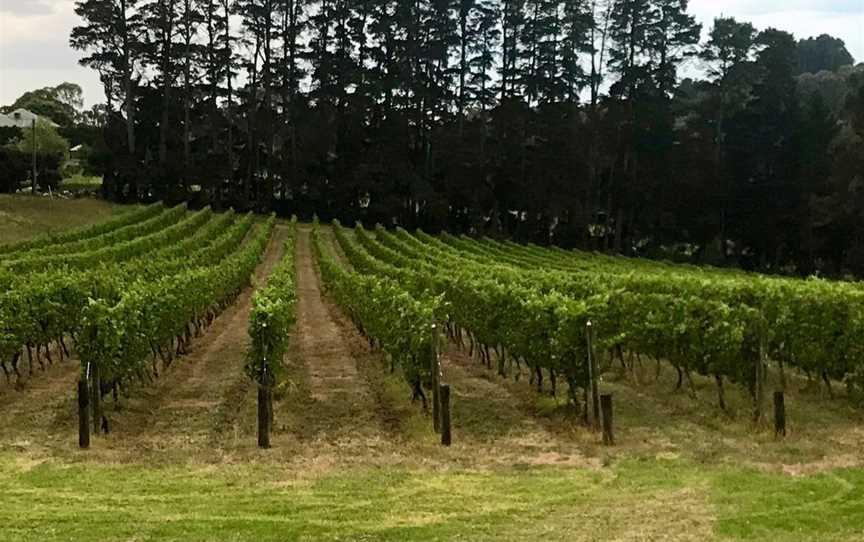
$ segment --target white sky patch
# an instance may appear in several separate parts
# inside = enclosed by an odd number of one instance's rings
[[[104,93],[96,72],[78,65],[78,60],[83,55],[69,47],[69,37],[73,28],[80,19],[74,14],[74,0],[0,0],[0,104],[9,105],[26,91],[49,86],[55,86],[65,81],[80,84],[84,90],[85,106],[104,101]]]
[[[793,33],[797,39],[813,37],[823,34],[829,34],[844,40],[849,51],[858,63],[864,61],[864,0],[691,0],[689,10],[703,25],[703,37],[710,30],[714,18],[719,16],[734,17],[742,22],[751,22],[759,31],[771,27]]]
[[[0,0],[0,104],[8,105],[27,90],[56,85],[65,81],[77,83],[82,86],[87,106],[104,101],[104,93],[96,72],[76,64],[82,54],[71,49],[68,43],[71,30],[79,21],[74,12],[74,0]],[[703,25],[703,32],[707,33],[715,17],[722,15],[752,22],[758,29],[773,27],[791,32],[799,39],[827,33],[843,39],[856,61],[864,61],[864,0],[690,0],[690,10]],[[698,70],[697,66],[688,66],[683,72]]]

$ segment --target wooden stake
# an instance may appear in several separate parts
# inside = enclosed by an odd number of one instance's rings
[[[258,444],[259,448],[266,449],[270,448],[270,419],[269,386],[266,362],[265,362],[262,373],[262,378],[258,388],[258,400],[257,404],[258,418]]]
[[[600,397],[600,401],[602,414],[603,444],[607,446],[611,446],[614,445],[613,419],[613,398],[612,394],[605,394]]]
[[[451,445],[452,430],[451,425],[450,384],[444,384],[440,386],[441,410],[441,441],[442,445],[447,446]]]
[[[774,405],[775,427],[775,436],[780,436],[784,437],[787,435],[786,426],[785,395],[783,391],[779,391],[774,393]]]
[[[84,449],[88,449],[90,445],[90,429],[89,416],[90,412],[89,397],[89,388],[86,379],[79,379],[78,384],[77,397],[79,410],[78,414],[79,418],[79,448]]]

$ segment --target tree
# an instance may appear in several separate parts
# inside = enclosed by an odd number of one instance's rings
[[[713,144],[709,151],[713,159],[710,175],[720,185],[720,196],[718,204],[719,226],[718,236],[721,256],[725,259],[727,255],[727,241],[730,218],[732,214],[732,174],[729,153],[728,121],[743,111],[750,101],[752,89],[757,74],[753,60],[757,45],[756,41],[757,33],[752,24],[738,22],[735,18],[715,18],[707,41],[699,55],[707,67],[712,92],[708,101],[711,111],[706,115],[708,126],[713,127],[712,140]]]
[[[470,103],[479,108],[484,112],[492,108],[496,101],[497,94],[493,86],[493,77],[496,64],[496,46],[499,41],[501,33],[498,27],[498,22],[501,16],[500,8],[497,2],[489,0],[480,0],[469,17],[466,28],[468,53],[467,79],[464,98],[465,106]]]
[[[736,186],[733,190],[733,214],[736,232],[754,256],[750,264],[766,268],[776,268],[785,253],[796,241],[790,238],[790,232],[800,231],[795,222],[794,211],[799,209],[800,187],[794,167],[797,143],[794,137],[799,112],[794,75],[796,56],[795,41],[791,34],[774,29],[768,29],[758,34],[757,43],[761,48],[757,54],[756,64],[757,76],[752,89],[752,98],[744,109],[730,120],[729,138],[730,144],[728,159],[732,167]]]
[[[10,106],[3,108],[6,113],[19,109],[25,109],[40,116],[48,119],[62,126],[70,126],[76,122],[79,112],[83,106],[82,90],[78,84],[65,82],[55,87],[47,87],[25,93]]]
[[[28,174],[32,178],[33,167],[36,167],[36,179],[31,179],[34,190],[37,186],[56,188],[60,180],[60,168],[63,162],[68,158],[69,144],[67,140],[62,137],[54,126],[44,119],[39,119],[35,125],[35,129],[27,129],[21,130],[22,138],[10,146],[12,151],[17,151],[19,157],[27,156]],[[15,162],[15,153],[5,153]],[[21,163],[20,158],[16,162]]]
[[[31,153],[35,150],[38,155],[58,155],[63,157],[67,157],[69,152],[69,142],[61,136],[55,127],[51,125],[48,121],[40,119],[36,123],[35,134],[33,129],[27,129],[21,130],[22,136],[16,145],[19,151],[26,153]],[[34,136],[35,138],[35,148],[34,145]]]
[[[695,56],[697,52],[695,48],[699,41],[702,27],[695,21],[695,17],[687,13],[689,0],[656,0],[656,6],[659,16],[650,31],[651,38],[650,47],[652,54],[657,56],[655,76],[659,90],[663,95],[669,96],[677,82],[677,70],[681,63],[691,57]]]
[[[702,49],[699,56],[707,65],[709,77],[716,82],[721,82],[727,79],[735,68],[751,60],[753,55],[756,38],[756,31],[752,24],[739,22],[733,18],[722,18],[715,18],[707,42]]]
[[[859,242],[843,238],[864,212],[848,203],[851,187],[863,186],[855,98],[864,82],[846,62],[842,44],[828,37],[799,41],[780,31],[757,33],[749,22],[717,18],[702,49],[697,46],[700,28],[682,0],[81,0],[75,6],[82,19],[70,39],[86,55],[84,64],[98,70],[108,98],[104,108],[81,116],[83,127],[63,128],[62,134],[86,134],[94,150],[91,164],[105,177],[106,196],[120,200],[195,198],[196,203],[333,218],[507,236],[631,254],[664,254],[682,244],[702,256],[714,245],[756,268],[842,271]],[[683,65],[697,53],[707,71],[703,79],[678,80]],[[61,84],[51,98],[77,109],[75,89]],[[802,64],[822,72],[798,76]]]
[[[125,120],[127,140],[126,151],[133,157],[136,153],[135,129],[136,95],[136,74],[141,54],[142,19],[136,8],[138,0],[78,0],[75,5],[75,12],[82,20],[82,24],[73,28],[70,43],[73,48],[84,51],[87,55],[79,61],[83,65],[97,70],[105,83],[107,100],[110,105],[117,94],[126,112]],[[115,80],[122,84],[115,85]]]
[[[797,44],[797,74],[806,73],[817,73],[821,71],[837,71],[840,67],[854,64],[854,59],[847,49],[843,40],[823,34],[816,38],[800,39]]]
[[[501,88],[501,102],[513,97],[517,94],[518,60],[520,53],[519,43],[525,21],[525,0],[502,0],[501,10],[502,14],[501,33],[502,42],[501,47],[501,66],[500,70]]]

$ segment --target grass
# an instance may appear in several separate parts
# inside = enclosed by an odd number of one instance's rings
[[[627,461],[603,470],[545,467],[523,469],[426,471],[395,468],[361,469],[315,476],[260,463],[220,466],[149,467],[140,465],[21,463],[13,456],[0,456],[0,490],[4,496],[0,514],[4,541],[95,540],[230,540],[234,541],[333,540],[696,540],[859,540],[864,526],[864,472],[849,470],[797,478],[728,466],[706,467],[678,461],[655,460]]]
[[[64,190],[68,190],[74,192],[80,192],[97,193],[101,188],[103,181],[102,177],[94,176],[88,176],[81,174],[76,174],[62,181],[60,188]]]
[[[88,453],[76,450],[73,380],[56,379],[63,392],[41,391],[48,404],[8,395],[6,405],[17,414],[0,425],[0,541],[109,540],[233,541],[334,540],[525,540],[850,541],[864,540],[864,415],[839,388],[833,401],[799,376],[791,375],[787,396],[790,435],[776,440],[768,425],[752,426],[750,401],[742,386],[727,385],[728,413],[718,409],[713,381],[694,375],[695,390],[674,393],[675,374],[667,365],[657,379],[651,362],[629,374],[614,366],[604,374],[601,390],[615,394],[616,447],[600,447],[598,435],[582,427],[562,397],[536,392],[526,376],[504,379],[457,352],[446,353],[445,378],[453,387],[454,445],[443,449],[397,372],[389,375],[387,364],[358,338],[344,334],[374,412],[360,412],[354,405],[312,398],[312,367],[292,351],[286,371],[291,384],[283,401],[277,402],[274,448],[263,453],[254,447],[255,398],[251,387],[227,395],[205,420],[174,410],[142,417],[147,423],[161,422],[157,443],[120,423],[133,402],[107,405],[115,423],[112,435],[95,437]],[[38,217],[36,198],[0,198],[0,204],[20,203],[15,216]],[[330,315],[343,327],[351,324],[329,304]],[[0,221],[0,237],[15,226]],[[102,205],[105,218],[120,209]],[[63,201],[60,207],[99,202]],[[0,387],[0,400],[14,390]],[[198,433],[213,437],[203,445]],[[769,390],[778,383],[772,372]]]
[[[126,207],[110,204],[104,201],[91,199],[71,200],[61,200],[40,196],[10,195],[0,195],[0,244],[15,243],[43,234],[48,234],[101,222],[126,211]]]

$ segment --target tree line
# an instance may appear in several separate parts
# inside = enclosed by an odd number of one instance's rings
[[[101,136],[92,157],[103,176],[106,197],[123,201],[164,199],[332,218],[491,235],[629,254],[679,258],[782,272],[837,274],[864,271],[862,139],[864,132],[864,75],[839,39],[827,36],[800,40],[777,28],[758,31],[749,23],[721,17],[704,33],[682,0],[78,0],[71,45],[85,54],[82,63],[98,71],[105,89]]]

